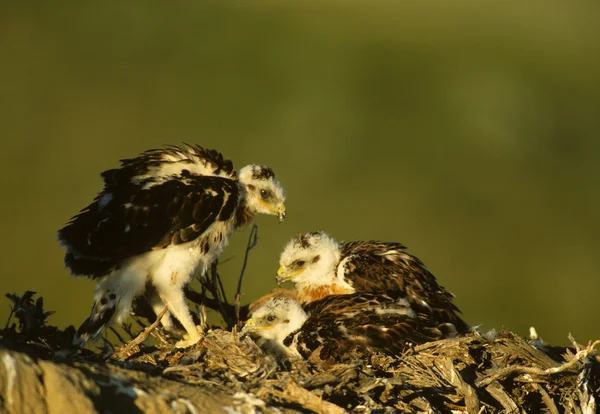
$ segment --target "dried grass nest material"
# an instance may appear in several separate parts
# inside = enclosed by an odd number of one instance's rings
[[[459,412],[478,413],[503,412],[594,413],[600,396],[600,362],[594,348],[600,341],[582,347],[573,340],[573,347],[558,347],[545,344],[534,335],[528,340],[508,331],[483,335],[475,331],[459,338],[436,341],[409,348],[401,355],[393,357],[381,354],[359,355],[348,363],[323,366],[306,361],[291,361],[279,359],[262,351],[250,338],[225,329],[214,328],[195,346],[184,350],[173,348],[174,340],[153,323],[136,334],[130,326],[127,330],[131,338],[118,345],[105,343],[100,353],[88,350],[78,351],[69,348],[68,343],[73,334],[72,328],[61,330],[45,323],[50,312],[44,312],[42,300],[33,301],[33,293],[21,296],[9,295],[19,323],[8,323],[0,332],[0,346],[39,358],[98,368],[116,366],[140,383],[155,384],[157,378],[204,389],[219,395],[229,396],[233,404],[248,404],[260,411],[341,413],[346,412]]]
[[[595,412],[595,405],[600,393],[600,364],[593,350],[598,342],[582,348],[564,348],[547,346],[537,339],[528,341],[508,331],[485,337],[476,332],[460,338],[442,340],[417,346],[396,357],[392,357],[376,353],[349,363],[323,367],[303,361],[284,362],[265,354],[248,338],[242,340],[230,332],[218,329],[208,333],[204,341],[181,357],[180,364],[162,371],[165,376],[187,382],[210,383],[218,389],[231,388],[255,395],[272,407],[300,407],[313,412],[342,412],[346,410],[354,412],[412,412],[416,411],[447,412],[454,410],[471,413],[504,411],[547,412]]]

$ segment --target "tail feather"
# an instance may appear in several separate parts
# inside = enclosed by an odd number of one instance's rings
[[[446,323],[441,323],[437,326],[437,330],[440,332],[440,336],[444,338],[453,338],[455,337],[460,333],[455,325],[451,323],[445,322]]]
[[[95,313],[96,304],[95,304],[91,315],[82,324],[78,329],[73,340],[73,345],[80,347],[84,346],[88,343],[92,343],[98,339],[112,323],[115,315],[116,308],[114,307],[100,313]]]
[[[146,273],[135,269],[122,269],[115,273],[100,279],[96,287],[94,295],[94,304],[89,316],[79,329],[73,340],[74,345],[83,346],[87,343],[97,340],[105,331],[110,326],[114,323],[120,324],[129,316],[132,306],[133,299],[144,291],[146,280]]]
[[[115,293],[113,293],[109,290],[97,295],[89,317],[85,320],[79,328],[73,340],[73,344],[80,347],[84,346],[88,343],[96,341],[113,322],[121,322],[119,317],[123,310],[122,307],[121,298]]]

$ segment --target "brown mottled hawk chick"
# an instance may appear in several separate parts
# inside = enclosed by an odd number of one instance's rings
[[[231,161],[224,159],[219,152],[196,146],[177,147],[170,146],[162,149],[152,149],[144,152],[135,158],[122,160],[121,167],[103,172],[104,188],[93,201],[57,232],[60,245],[66,249],[65,264],[74,276],[87,276],[97,281],[91,314],[79,329],[73,343],[80,345],[95,339],[114,322],[121,323],[129,314],[133,299],[150,287],[152,306],[157,315],[166,307],[170,311],[160,320],[166,329],[173,329],[172,313],[187,331],[188,339],[177,342],[177,347],[188,347],[202,338],[194,323],[185,300],[183,289],[194,277],[202,275],[219,256],[235,229],[250,222],[257,213],[277,215],[281,221],[285,218],[284,191],[269,167],[262,165],[249,165],[236,172]]]
[[[382,293],[395,298],[405,298],[412,308],[439,321],[453,324],[460,333],[470,328],[459,316],[460,311],[452,302],[454,295],[438,284],[435,278],[418,258],[405,252],[405,246],[397,242],[357,241],[346,243],[338,242],[323,232],[303,233],[289,242],[280,257],[280,267],[277,274],[277,282],[292,281],[295,285],[299,303],[307,304],[330,295],[345,294],[360,292]]]
[[[244,327],[242,333],[254,332],[264,339],[272,342],[271,349],[277,346],[290,357],[301,357],[325,361],[331,358],[337,361],[360,356],[361,353],[378,351],[392,355],[400,354],[409,344],[416,344],[454,336],[456,331],[453,325],[448,323],[439,324],[426,315],[415,312],[404,298],[395,299],[383,294],[365,293],[356,293],[347,295],[332,295],[310,303],[303,308],[299,303],[292,299],[283,297],[271,299],[255,311]]]

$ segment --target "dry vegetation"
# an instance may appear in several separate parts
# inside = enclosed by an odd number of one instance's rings
[[[550,412],[594,413],[600,393],[600,363],[594,349],[598,342],[583,347],[574,342],[570,348],[551,347],[535,337],[526,340],[510,332],[483,335],[475,332],[460,338],[437,341],[410,348],[402,355],[391,357],[375,353],[345,364],[317,364],[306,361],[289,361],[266,354],[248,337],[240,337],[235,327],[231,330],[213,327],[197,346],[182,350],[173,348],[174,341],[155,323],[147,325],[144,307],[138,307],[135,321],[143,327],[139,332],[127,325],[125,331],[128,336],[113,344],[105,340],[100,349],[76,350],[70,346],[74,327],[61,330],[45,323],[51,312],[44,311],[42,297],[35,300],[33,291],[21,296],[9,295],[14,316],[0,332],[2,393],[0,402],[3,412],[127,412],[241,412],[310,412],[327,413],[358,412]],[[225,320],[235,317],[236,307],[212,298],[207,303],[226,313]],[[204,293],[188,291],[191,300],[203,300]],[[240,307],[240,314],[245,315],[246,307]]]

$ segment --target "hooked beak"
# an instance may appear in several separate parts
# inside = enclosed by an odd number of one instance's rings
[[[263,325],[257,324],[255,320],[253,318],[249,318],[246,322],[240,333],[243,336],[253,332],[264,331],[272,329],[276,326],[274,325]]]
[[[286,217],[286,209],[284,204],[281,204],[277,211],[277,213],[279,220],[280,224]]]
[[[280,266],[277,272],[276,279],[277,285],[279,286],[288,279],[283,266]]]
[[[253,332],[256,328],[256,324],[254,319],[253,318],[249,318],[245,323],[240,333],[241,336],[247,335],[248,333]]]
[[[270,214],[277,215],[280,223],[285,219],[286,215],[286,209],[284,203],[280,204],[278,208],[276,208],[272,205],[265,202],[266,201],[258,200],[260,204],[264,206],[268,209]]]
[[[277,276],[275,276],[275,281],[277,282],[277,286],[281,286],[282,283],[286,281],[285,273],[283,269],[283,266],[281,266],[277,272]]]
[[[277,272],[276,281],[278,285],[279,285],[284,282],[291,280],[296,276],[302,273],[306,270],[306,268],[302,268],[298,270],[287,272],[283,265],[278,270]]]

